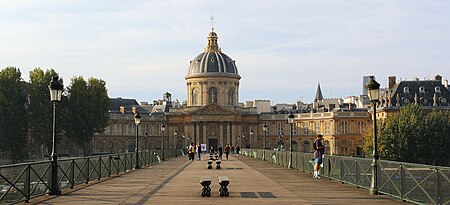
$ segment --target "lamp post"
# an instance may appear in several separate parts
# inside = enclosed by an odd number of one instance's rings
[[[250,142],[249,146],[251,146],[249,148],[251,149],[252,148],[252,144],[253,136],[254,133],[252,129],[251,128],[249,132],[250,134]]]
[[[178,144],[177,133],[178,135],[176,128],[174,131],[174,135],[175,149],[175,157],[177,157],[178,148]]]
[[[184,150],[185,148],[186,150],[186,145],[185,144],[186,138],[185,133],[182,134],[183,142],[183,152]]]
[[[263,127],[264,134],[263,143],[263,159],[265,162],[265,156],[266,144],[266,140],[267,128],[268,128],[266,123],[264,123],[262,127]]]
[[[60,195],[61,193],[58,180],[58,156],[56,152],[56,115],[57,105],[61,100],[63,89],[64,87],[60,80],[58,76],[54,76],[48,85],[50,93],[50,98],[53,105],[53,117],[52,140],[52,149],[51,160],[52,158],[51,167],[52,174],[51,179],[51,184],[50,195]]]
[[[293,150],[292,145],[293,142],[292,137],[292,133],[294,121],[294,116],[291,111],[290,114],[288,116],[288,122],[290,125],[290,141],[289,158],[289,162],[288,167],[291,168],[292,168],[292,163],[293,159],[292,155]]]
[[[162,152],[162,158],[163,162],[165,160],[165,156],[164,143],[164,136],[165,128],[165,124],[161,124],[160,128],[162,132],[162,142],[161,144],[162,148],[161,146]]]
[[[242,144],[243,148],[246,148],[247,146],[247,142],[245,136],[246,138],[246,134],[244,132],[242,135]]]
[[[379,100],[379,89],[380,85],[379,83],[375,81],[374,76],[370,76],[370,78],[368,82],[365,86],[367,89],[369,98],[372,103],[373,111],[373,152],[372,173],[371,186],[369,192],[370,194],[374,195],[378,195],[378,186],[377,182],[378,174],[378,160],[379,158],[377,142],[377,132],[376,115],[376,111],[377,103]]]
[[[139,127],[141,119],[139,112],[136,112],[135,116],[134,116],[136,127],[136,139],[135,145],[136,143],[135,152],[136,158],[135,169],[139,169],[140,167],[139,149]]]
[[[148,151],[148,132],[146,131],[144,132],[145,146],[145,150]]]

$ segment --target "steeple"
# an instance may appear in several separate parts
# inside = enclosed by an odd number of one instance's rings
[[[314,99],[315,102],[323,100],[323,97],[322,92],[320,87],[320,83],[318,83],[318,85],[315,98]]]

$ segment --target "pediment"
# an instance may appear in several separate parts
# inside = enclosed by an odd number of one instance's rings
[[[220,105],[216,104],[209,104],[189,113],[192,115],[232,115],[236,114],[235,112],[224,107]]]

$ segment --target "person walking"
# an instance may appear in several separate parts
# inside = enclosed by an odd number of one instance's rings
[[[222,160],[223,150],[221,146],[222,145],[219,145],[218,150],[219,159]]]
[[[193,162],[194,158],[195,150],[195,146],[193,142],[189,145],[188,152],[188,156],[189,160],[192,160]]]
[[[240,147],[238,144],[236,147],[236,156],[239,156],[240,148]]]
[[[230,153],[230,146],[227,144],[225,148],[226,159],[228,160],[228,157]]]
[[[210,154],[214,154],[214,149],[212,145],[211,145],[209,150]]]
[[[198,143],[197,148],[197,160],[201,160],[201,152],[202,152],[200,143]]]
[[[314,152],[314,159],[315,161],[313,178],[321,179],[319,172],[320,167],[323,162],[323,157],[325,150],[325,148],[322,143],[323,135],[319,134],[313,144],[314,147],[313,147],[315,151]]]

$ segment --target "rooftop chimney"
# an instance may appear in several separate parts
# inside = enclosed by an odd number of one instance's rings
[[[446,78],[444,85],[448,90],[448,80]]]
[[[396,83],[396,76],[389,76],[388,79],[388,89],[391,90],[392,90]]]
[[[435,80],[441,82],[442,84],[442,76],[438,75],[436,75],[435,78]]]

